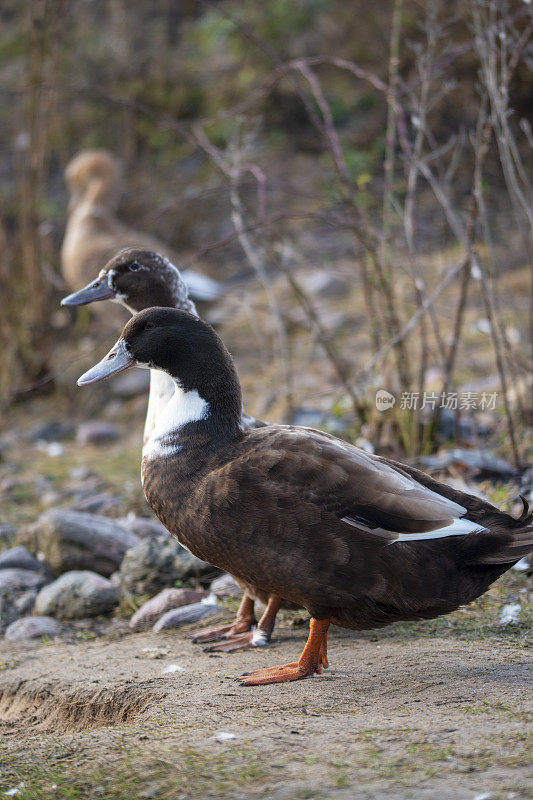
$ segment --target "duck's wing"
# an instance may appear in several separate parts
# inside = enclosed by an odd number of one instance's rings
[[[264,443],[257,451],[257,456],[262,459],[263,469],[267,469],[269,481],[291,487],[299,497],[336,516],[343,523],[362,533],[371,534],[386,541],[409,541],[467,534],[482,531],[484,527],[466,517],[466,507],[426,486],[401,469],[401,465],[390,464],[352,445],[327,434],[311,429],[287,426],[272,426],[254,433]]]

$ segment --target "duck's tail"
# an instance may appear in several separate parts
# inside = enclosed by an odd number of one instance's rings
[[[494,510],[494,513],[488,513],[482,523],[488,534],[472,537],[468,543],[468,561],[474,565],[500,565],[503,572],[524,557],[533,551],[533,510],[525,498],[520,496],[523,506],[523,511],[518,518]]]

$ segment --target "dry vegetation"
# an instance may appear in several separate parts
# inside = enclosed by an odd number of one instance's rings
[[[384,386],[395,392],[454,391],[468,373],[472,313],[483,320],[485,354],[479,376],[498,373],[499,410],[506,418],[506,439],[516,464],[527,457],[521,444],[531,362],[528,340],[532,218],[527,163],[532,138],[527,106],[531,20],[529,5],[519,2],[394,2],[378,8],[359,2],[356,14],[339,3],[268,3],[260,10],[252,3],[137,4],[133,14],[120,2],[73,5],[56,0],[34,0],[27,10],[6,3],[4,43],[0,56],[3,92],[9,106],[2,137],[7,156],[2,175],[3,203],[2,290],[4,294],[2,384],[3,402],[52,386],[57,368],[55,341],[64,321],[52,312],[61,284],[56,267],[65,206],[61,169],[81,146],[106,146],[124,159],[131,180],[123,211],[130,222],[153,230],[182,251],[184,264],[199,266],[228,281],[242,305],[242,276],[251,273],[245,288],[261,286],[266,314],[257,314],[247,292],[249,324],[263,343],[260,368],[277,387],[275,408],[288,420],[303,399],[293,376],[298,369],[298,328],[307,330],[336,403],[378,446],[381,428],[372,411],[375,389]],[[345,319],[332,321],[299,273],[318,269],[342,276],[348,288]],[[438,420],[405,411],[391,425],[396,446],[410,454],[433,447]],[[507,290],[516,273],[519,287]]]

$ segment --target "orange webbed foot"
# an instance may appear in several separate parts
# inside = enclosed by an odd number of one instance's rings
[[[242,675],[236,679],[244,686],[264,685],[302,679],[317,674],[321,674],[324,668],[328,668],[327,651],[327,632],[329,625],[329,619],[319,620],[312,618],[310,622],[310,631],[308,639],[299,661],[279,666],[257,670],[253,672]]]
[[[304,678],[311,677],[314,673],[321,674],[322,668],[320,664],[309,668],[303,668],[298,661],[284,665],[257,670],[253,672],[244,674],[240,676],[236,679],[244,686],[253,686],[298,680]]]

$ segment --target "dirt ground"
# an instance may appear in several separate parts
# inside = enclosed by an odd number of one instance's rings
[[[307,631],[282,621],[272,646],[261,650],[209,656],[180,632],[127,634],[122,622],[97,639],[17,646],[2,641],[0,684],[0,792],[16,789],[19,800],[160,798],[178,800],[193,798],[272,798],[276,800],[372,798],[419,799],[527,798],[533,786],[528,776],[528,721],[531,710],[531,671],[524,626],[503,628],[494,622],[478,624],[479,613],[490,600],[437,622],[398,625],[381,632],[358,634],[334,629],[330,638],[330,668],[325,675],[293,683],[244,689],[232,679],[241,672],[296,659]],[[224,731],[236,737],[220,742],[214,737]],[[163,670],[176,664],[183,669],[163,674]]]

